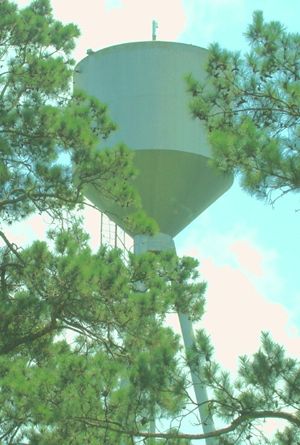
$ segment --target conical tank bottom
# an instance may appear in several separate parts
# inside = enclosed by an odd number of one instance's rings
[[[166,233],[174,237],[208,207],[232,185],[232,178],[218,172],[208,165],[209,158],[201,155],[175,150],[137,150],[135,154],[134,162],[139,174],[133,184],[138,190],[142,200],[142,205],[147,214],[156,220],[162,233]],[[88,188],[85,195],[97,206],[106,213],[119,225],[130,232],[125,223],[128,210],[124,209],[100,195],[98,191]]]

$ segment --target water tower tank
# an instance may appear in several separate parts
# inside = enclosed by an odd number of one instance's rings
[[[92,53],[78,64],[75,75],[75,86],[98,98],[102,102],[107,104],[113,121],[117,124],[118,130],[108,138],[106,146],[113,146],[119,142],[123,142],[135,152],[135,164],[139,172],[135,184],[141,196],[144,210],[158,222],[161,232],[174,237],[231,186],[232,178],[217,172],[207,164],[211,155],[204,128],[199,121],[193,120],[188,107],[189,97],[184,79],[185,75],[191,72],[197,80],[205,80],[205,63],[207,59],[207,50],[192,45],[155,41],[121,44]],[[107,200],[91,187],[86,192],[86,196],[101,210],[111,215],[117,224],[124,228],[124,210]]]

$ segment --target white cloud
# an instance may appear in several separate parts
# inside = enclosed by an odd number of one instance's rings
[[[200,261],[200,273],[202,278],[208,282],[208,288],[206,294],[206,313],[199,325],[209,332],[216,350],[216,358],[228,369],[235,370],[238,364],[238,355],[254,353],[259,348],[261,331],[269,331],[275,340],[285,346],[289,354],[297,356],[300,349],[300,332],[292,322],[291,313],[277,302],[277,297],[284,289],[284,278],[280,276],[280,272],[277,263],[279,256],[275,249],[268,249],[259,243],[254,230],[241,226],[237,226],[228,232],[218,232],[211,228],[205,230],[203,226],[210,227],[210,221],[206,217],[206,222],[198,225],[198,230],[193,229],[184,240],[184,247],[180,247],[180,254],[185,254],[197,257]]]
[[[81,31],[81,36],[77,44],[74,57],[78,60],[86,56],[86,50],[90,48],[94,50],[98,50],[105,47],[126,42],[151,40],[152,36],[152,20],[156,19],[159,25],[158,34],[158,39],[170,41],[176,40],[179,34],[183,31],[185,24],[185,11],[181,0],[150,0],[125,0],[121,1],[115,0],[86,0],[83,7],[81,2],[76,2],[69,0],[52,0],[51,3],[56,17],[65,23],[72,22],[78,25]]]
[[[3,226],[3,230],[7,238],[10,242],[23,247],[30,245],[34,240],[46,240],[46,232],[50,229],[51,225],[51,220],[45,216],[42,216],[37,214],[27,218],[24,220],[15,223],[10,226],[7,225]],[[3,246],[5,241],[1,240],[0,245]]]

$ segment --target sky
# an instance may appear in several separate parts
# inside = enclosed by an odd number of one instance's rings
[[[258,350],[261,331],[270,331],[274,339],[285,346],[289,354],[299,357],[300,347],[300,289],[299,284],[300,218],[300,200],[298,195],[288,195],[277,202],[273,208],[243,192],[237,180],[232,188],[176,237],[175,241],[179,255],[190,255],[199,258],[201,277],[208,282],[206,312],[202,324],[210,333],[216,352],[216,357],[228,370],[236,370],[239,355],[250,354]],[[277,20],[283,23],[290,32],[297,32],[299,26],[300,0],[195,0],[87,0],[83,1],[65,0],[51,0],[55,16],[63,22],[75,22],[82,31],[73,57],[78,61],[86,56],[87,49],[97,50],[109,46],[125,42],[151,40],[152,19],[158,21],[157,40],[181,42],[206,47],[213,42],[219,42],[221,46],[228,49],[246,51],[247,47],[243,34],[251,20],[253,10],[261,9],[266,20]],[[30,236],[42,237],[44,228],[37,216],[29,225],[12,227],[11,236],[21,239]],[[89,215],[88,225],[90,232],[94,235],[98,230],[98,220],[94,213]],[[20,6],[29,4],[28,0],[18,0]]]

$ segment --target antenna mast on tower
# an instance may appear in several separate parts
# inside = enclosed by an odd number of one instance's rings
[[[158,23],[154,20],[152,22],[152,40],[155,41],[157,37],[156,32],[156,31],[158,27]]]

